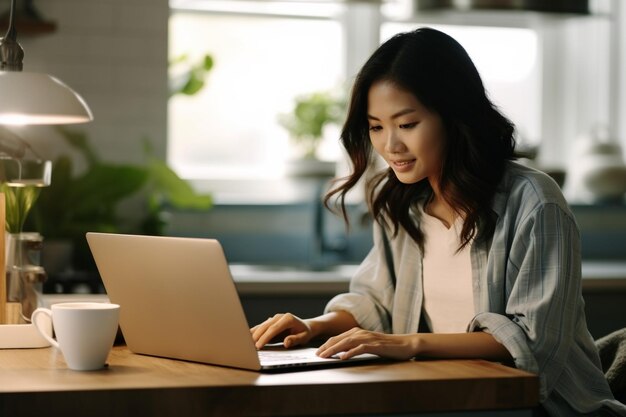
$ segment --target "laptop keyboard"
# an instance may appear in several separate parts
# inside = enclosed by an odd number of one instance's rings
[[[291,352],[284,350],[279,351],[273,350],[259,350],[258,353],[259,358],[263,364],[267,363],[267,364],[290,361],[288,362],[308,361],[313,357],[309,354],[296,352],[298,351]]]

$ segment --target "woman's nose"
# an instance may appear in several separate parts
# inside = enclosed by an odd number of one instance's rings
[[[385,151],[389,153],[396,153],[401,152],[405,150],[405,146],[395,130],[390,130],[386,142],[385,147]]]

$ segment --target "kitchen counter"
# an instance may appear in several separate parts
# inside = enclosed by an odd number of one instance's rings
[[[334,295],[348,291],[350,279],[358,269],[358,265],[341,265],[323,270],[311,270],[294,267],[276,266],[233,264],[230,269],[240,295],[262,295],[266,294],[277,295],[300,294]]]
[[[310,294],[331,296],[348,291],[350,279],[357,270],[358,265],[341,265],[323,270],[311,270],[287,266],[261,265],[234,264],[230,266],[232,276],[241,296],[257,296],[270,295],[274,296],[287,295],[305,295]],[[626,291],[626,261],[582,261],[583,291],[589,291],[593,292],[609,290],[615,290]],[[49,294],[45,297],[65,298],[65,295],[55,295]],[[91,296],[85,295],[86,299]],[[96,295],[95,298],[102,298]]]
[[[276,295],[301,294],[334,295],[348,291],[350,279],[357,270],[358,265],[342,265],[326,270],[319,271],[298,269],[294,267],[233,264],[231,268],[231,272],[241,295]],[[626,261],[597,261],[583,261],[582,267],[583,291],[596,291],[615,290],[626,291]]]
[[[594,291],[615,290],[626,291],[626,261],[583,261],[582,265],[583,291]]]

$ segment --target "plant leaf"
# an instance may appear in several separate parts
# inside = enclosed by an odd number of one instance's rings
[[[6,230],[10,233],[20,233],[23,229],[24,222],[30,211],[40,192],[41,188],[32,186],[20,187],[9,187],[5,182],[0,185],[0,192],[4,192],[5,196]]]
[[[186,95],[194,95],[204,87],[204,81],[197,76],[193,71],[190,76],[185,85],[181,88],[180,92]]]
[[[203,62],[203,66],[204,70],[208,72],[209,71],[213,68],[214,64],[214,61],[211,55],[205,54]]]
[[[82,176],[75,180],[72,188],[67,197],[69,203],[73,204],[73,211],[79,215],[83,213],[92,213],[107,210],[113,210],[115,205],[121,200],[137,192],[147,182],[148,174],[144,168],[133,166],[105,164],[99,164],[94,166]]]
[[[202,195],[195,192],[188,182],[182,179],[166,164],[162,161],[151,157],[148,165],[154,184],[154,192],[161,197],[161,200],[165,200],[178,208],[183,208],[205,210],[212,207],[213,201],[211,195]]]

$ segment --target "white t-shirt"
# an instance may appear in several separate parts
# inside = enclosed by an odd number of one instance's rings
[[[421,227],[426,239],[424,248],[425,252],[423,260],[423,290],[424,298],[423,302],[424,318],[430,329],[434,333],[465,333],[470,322],[475,315],[472,286],[472,271],[470,255],[471,244],[464,247],[462,251],[456,253],[460,241],[459,237],[463,226],[463,219],[459,216],[453,225],[448,229],[441,220],[429,215],[422,211],[422,218]]]

